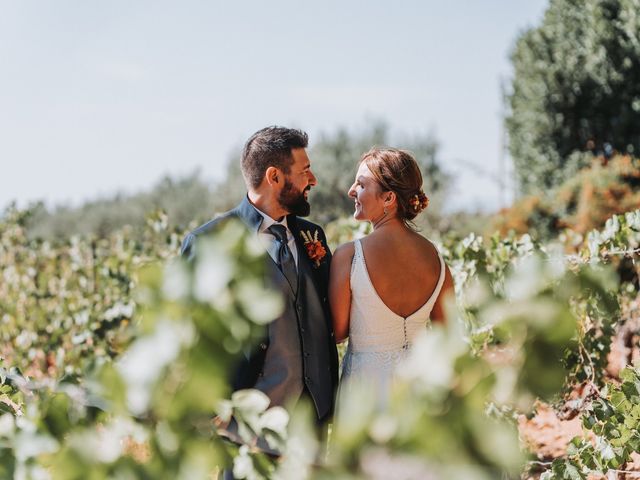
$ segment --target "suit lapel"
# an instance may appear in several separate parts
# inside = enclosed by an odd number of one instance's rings
[[[238,216],[253,234],[257,235],[264,219],[263,217],[250,202],[247,195],[243,200],[236,208]],[[290,292],[293,296],[293,290],[286,277],[279,267],[277,263],[268,252],[266,262],[269,275],[279,285],[286,284],[286,288],[282,289]],[[300,276],[299,269],[298,271],[298,277]],[[298,288],[300,282],[298,278]]]

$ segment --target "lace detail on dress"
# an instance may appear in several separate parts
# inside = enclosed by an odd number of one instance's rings
[[[354,352],[348,348],[343,361],[343,375],[350,376],[354,373],[362,374],[365,370],[369,370],[379,372],[381,369],[391,374],[400,361],[406,357],[408,349],[403,348],[397,351],[371,352]]]

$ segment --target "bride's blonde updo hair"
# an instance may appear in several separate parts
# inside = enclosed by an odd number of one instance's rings
[[[423,210],[428,206],[429,200],[422,190],[423,179],[418,164],[412,155],[406,151],[393,148],[382,148],[374,147],[362,156],[360,162],[365,164],[374,176],[383,191],[391,191],[396,194],[398,207],[397,216],[408,225],[412,226],[411,221]]]

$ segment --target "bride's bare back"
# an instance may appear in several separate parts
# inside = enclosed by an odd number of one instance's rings
[[[390,310],[401,317],[408,317],[422,307],[430,298],[436,287],[440,274],[441,267],[439,257],[435,248],[429,241],[420,235],[407,229],[391,232],[382,229],[373,233],[362,240],[363,251],[370,280],[379,297]]]

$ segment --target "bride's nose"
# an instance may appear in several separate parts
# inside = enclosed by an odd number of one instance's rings
[[[355,185],[356,187],[355,183],[349,188],[348,192],[348,196],[352,198],[355,198],[356,196]]]

